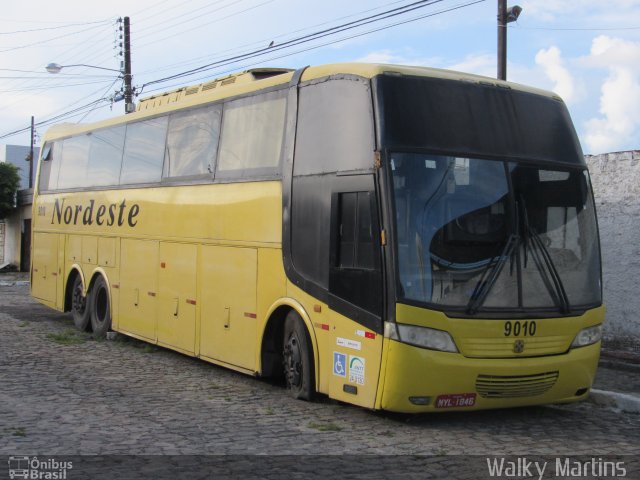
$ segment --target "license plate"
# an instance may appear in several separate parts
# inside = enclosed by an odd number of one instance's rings
[[[435,408],[443,408],[466,407],[470,407],[475,405],[476,397],[476,393],[462,393],[458,394],[453,394],[441,395],[437,397],[435,404]]]

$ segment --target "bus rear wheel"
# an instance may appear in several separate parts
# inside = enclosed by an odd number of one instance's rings
[[[88,300],[83,291],[82,279],[81,279],[80,275],[76,275],[73,283],[71,295],[71,311],[75,327],[81,331],[86,331],[90,330],[90,310],[88,307]]]
[[[111,324],[111,318],[108,287],[104,277],[99,276],[91,289],[90,300],[90,315],[93,334],[95,338],[106,338],[106,333],[110,330]]]
[[[287,387],[293,397],[297,399],[312,400],[314,393],[314,369],[312,352],[310,339],[303,321],[295,311],[290,311],[285,319],[284,327],[283,350],[283,354],[284,374]]]

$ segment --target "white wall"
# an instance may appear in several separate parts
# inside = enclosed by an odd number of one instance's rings
[[[5,247],[6,225],[4,221],[0,221],[0,265],[4,264],[5,262]]]
[[[614,153],[585,157],[590,171],[596,201],[602,250],[603,264],[604,299],[607,307],[607,319],[605,325],[605,344],[613,348],[624,348],[640,353],[640,150]]]
[[[18,268],[20,264],[20,248],[21,222],[19,212],[17,211],[5,220],[6,224],[6,230],[4,250],[4,261],[12,264]]]

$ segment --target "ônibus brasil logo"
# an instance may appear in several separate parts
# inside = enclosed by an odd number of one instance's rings
[[[9,475],[9,479],[22,478],[20,479],[47,480],[63,480],[67,479],[67,471],[73,468],[71,461],[58,461],[52,458],[48,458],[45,460],[41,460],[36,457],[20,456],[10,456],[8,461]]]

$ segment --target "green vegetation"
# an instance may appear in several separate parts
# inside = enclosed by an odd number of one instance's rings
[[[342,429],[343,428],[331,422],[325,423],[310,422],[308,425],[308,429],[309,428],[315,429],[322,432],[333,431],[341,431]]]
[[[5,427],[4,432],[8,433],[13,436],[24,437],[26,436],[26,430],[22,427],[9,427],[11,428],[6,428]]]
[[[12,164],[3,161],[0,165],[0,219],[5,219],[16,209],[16,197],[20,184],[20,178],[17,167]]]
[[[61,345],[74,345],[83,343],[87,341],[88,337],[77,331],[72,329],[67,329],[62,332],[58,333],[51,333],[47,334],[47,338]]]

